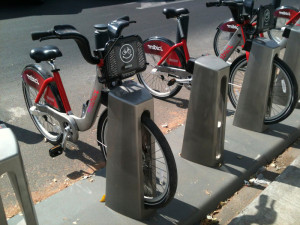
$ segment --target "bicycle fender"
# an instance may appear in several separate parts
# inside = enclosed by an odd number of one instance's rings
[[[275,17],[284,18],[290,19],[297,14],[299,10],[297,8],[290,6],[282,6],[278,8],[277,8],[274,13],[274,15]]]
[[[221,30],[223,31],[235,33],[238,28],[237,23],[233,20],[235,19],[231,18],[227,20],[221,23],[221,24],[216,28]]]
[[[43,83],[47,78],[51,77],[50,73],[45,70],[38,64],[30,64],[25,67],[21,75],[24,82],[30,86],[38,91],[41,87]],[[65,112],[65,110],[57,88],[55,83],[50,83],[48,87],[46,88],[45,93],[43,97],[46,103],[53,108],[57,109],[61,112]]]
[[[144,43],[144,49],[146,54],[149,53],[161,56],[161,57],[165,55],[168,51],[175,43],[168,39],[167,38],[155,36],[156,37],[151,37],[145,40]],[[167,66],[171,66],[180,68],[184,68],[186,67],[186,63],[184,55],[181,49],[179,48],[175,48],[166,59],[165,62]]]

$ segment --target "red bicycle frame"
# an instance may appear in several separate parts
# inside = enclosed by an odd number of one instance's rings
[[[65,110],[67,114],[72,111],[65,91],[60,75],[58,71],[53,71],[53,77],[47,78],[43,83],[39,91],[35,100],[35,103],[38,103],[40,100],[48,85],[52,82],[54,82],[57,86],[62,102]]]
[[[186,61],[186,62],[190,59],[189,52],[187,47],[187,43],[186,39],[182,39],[181,42],[174,44],[176,45],[171,46],[171,48],[165,53],[161,59],[157,64],[159,67],[162,64],[171,53],[173,50],[179,47],[183,47],[185,57]]]
[[[300,26],[300,21],[299,23],[297,22],[300,18],[300,12],[297,13],[293,16],[291,18],[286,24],[286,25],[295,24],[296,26]]]

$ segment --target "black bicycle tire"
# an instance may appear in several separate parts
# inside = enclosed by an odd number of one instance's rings
[[[58,137],[59,138],[53,139],[49,138],[48,135],[45,134],[42,129],[39,125],[34,117],[31,113],[30,111],[30,107],[28,97],[26,93],[26,90],[25,85],[27,85],[23,80],[22,82],[22,86],[23,94],[27,110],[34,124],[38,130],[47,140],[49,142],[54,145],[61,143],[63,136],[61,133]],[[33,70],[40,75],[45,79],[46,79],[50,76],[47,73],[40,69],[38,69],[36,65],[29,65],[24,68],[24,70],[29,69]],[[54,93],[55,93],[59,92],[57,91],[55,86],[51,86],[51,90],[55,90]]]
[[[274,59],[273,63],[276,64],[279,68],[283,70],[286,75],[287,78],[291,88],[291,99],[284,113],[277,117],[271,120],[272,119],[266,119],[264,120],[264,124],[268,124],[266,125],[278,123],[282,121],[288,117],[293,111],[297,103],[298,99],[298,87],[296,79],[294,74],[287,64],[278,57],[276,56]],[[247,60],[245,55],[241,55],[234,61],[230,68],[229,83],[232,83],[234,72],[239,66],[239,65],[243,63]],[[237,103],[234,99],[231,86],[230,84],[228,87],[228,94],[230,101],[232,104],[235,109],[237,105]]]
[[[177,174],[177,169],[174,157],[171,149],[165,137],[156,125],[151,118],[150,118],[145,114],[143,114],[141,120],[142,124],[149,129],[159,143],[166,160],[169,173],[169,186],[168,190],[163,198],[158,202],[152,202],[151,204],[148,202],[143,202],[147,208],[160,208],[168,204],[173,198],[176,192],[178,179]],[[97,140],[102,143],[98,143],[104,155],[106,155],[106,150],[104,146],[103,138],[102,131],[106,129],[102,128],[107,124],[106,120],[107,116],[107,108],[101,115],[98,122],[97,131]]]
[[[170,94],[165,96],[160,96],[154,93],[157,93],[148,87],[150,86],[144,84],[143,80],[141,77],[141,73],[139,73],[138,72],[137,76],[139,83],[140,83],[149,91],[152,96],[158,99],[164,100],[169,98],[173,97],[179,93],[182,88],[182,85],[176,84],[174,85],[178,85],[174,88]],[[167,39],[159,37],[153,37],[145,40],[144,43],[145,43],[148,41],[158,40],[163,42],[171,46],[175,44],[174,43]],[[184,59],[182,55],[177,48],[176,50],[175,48],[175,52],[179,58],[180,61],[182,65],[184,65],[185,60]],[[184,66],[180,67],[184,70]],[[142,72],[142,73],[146,73],[144,72],[146,71]]]

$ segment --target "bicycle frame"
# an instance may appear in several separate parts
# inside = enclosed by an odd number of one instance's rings
[[[187,43],[186,39],[182,39],[181,42],[174,44],[176,45],[171,46],[171,47],[165,54],[157,64],[157,66],[160,66],[167,58],[176,48],[183,47],[186,64],[189,59],[190,59],[189,52],[187,47]]]
[[[58,71],[55,67],[53,63],[50,63],[54,69],[52,71],[54,76],[48,78],[43,82],[41,87],[38,91],[38,94],[35,100],[35,106],[31,107],[30,110],[34,115],[44,115],[49,114],[55,118],[60,124],[63,131],[66,123],[71,126],[72,134],[72,140],[75,141],[78,139],[78,131],[84,131],[90,129],[95,121],[101,105],[101,92],[103,88],[103,84],[98,81],[100,70],[97,70],[97,73],[94,86],[92,90],[91,95],[89,101],[87,105],[85,105],[85,110],[82,116],[80,117],[73,115],[65,90]],[[46,89],[50,83],[55,83],[56,85],[66,113],[60,112],[56,109],[48,105],[42,105],[38,104]],[[96,66],[101,67],[101,64]]]

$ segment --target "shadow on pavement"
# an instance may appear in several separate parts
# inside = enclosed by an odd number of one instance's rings
[[[0,14],[0,19],[9,19],[29,16],[40,15],[54,15],[75,14],[80,13],[83,9],[113,5],[125,3],[136,2],[132,0],[47,0],[42,4],[34,4],[27,0],[5,0],[1,1]]]
[[[254,215],[244,215],[234,218],[229,224],[229,225],[242,224],[257,224],[258,220],[260,219],[264,220],[259,222],[259,223],[267,225],[268,224],[274,224],[275,220],[276,222],[277,214],[275,210],[274,211],[275,200],[271,200],[273,201],[267,207],[268,200],[268,196],[264,195],[261,195],[259,199],[259,205],[255,206],[256,210],[257,208],[257,213]]]
[[[168,204],[165,208],[159,209],[159,211],[153,216],[155,217],[150,219],[152,220],[142,220],[141,222],[145,223],[146,224],[178,224],[178,221],[183,218],[187,217],[191,211],[198,212],[199,212],[199,209],[191,205],[179,200],[175,198],[171,201],[171,204]]]
[[[70,179],[76,179],[83,176],[92,174],[95,171],[104,168],[106,164],[105,161],[104,157],[100,149],[100,147],[96,148],[88,144],[81,141],[77,141],[76,144],[78,146],[78,150],[70,150],[68,147],[64,152],[65,156],[69,158],[70,159],[74,159],[79,160],[85,164],[85,165],[91,169],[91,171],[82,171],[84,170],[74,171],[66,176]]]
[[[19,141],[23,142],[27,144],[35,144],[41,142],[43,139],[42,135],[39,134],[26,129],[3,122],[0,121],[0,123],[6,124],[5,125],[6,127],[11,128],[17,139]]]
[[[184,99],[175,97],[171,97],[173,98],[169,98],[162,101],[164,101],[175,105],[180,108],[185,109],[189,108],[188,107],[189,99]]]

